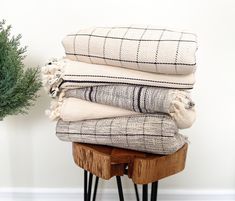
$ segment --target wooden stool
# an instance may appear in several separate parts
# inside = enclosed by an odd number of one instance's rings
[[[151,201],[157,200],[157,196],[158,182],[161,179],[177,173],[183,170],[185,166],[186,157],[188,145],[186,144],[179,150],[175,153],[170,155],[157,155],[135,151],[123,149],[100,145],[96,145],[77,143],[73,143],[73,157],[76,164],[80,167],[84,169],[84,201],[90,201],[91,197],[92,183],[93,175],[97,176],[96,177],[94,191],[92,200],[95,201],[99,178],[107,180],[116,175],[118,190],[120,201],[124,201],[124,199],[121,181],[121,176],[126,175],[131,178],[134,184],[135,192],[137,201],[139,201],[139,196],[138,191],[137,184],[142,184],[143,186],[142,201],[148,201],[148,184],[152,182],[151,195]],[[89,178],[89,182],[87,186],[87,171],[90,171]]]

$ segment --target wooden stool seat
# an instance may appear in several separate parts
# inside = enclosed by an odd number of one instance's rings
[[[107,180],[114,176],[122,176],[126,174],[132,179],[135,184],[148,184],[177,173],[183,170],[185,166],[186,157],[188,145],[186,144],[178,151],[170,155],[157,155],[135,151],[129,150],[100,145],[96,145],[77,143],[73,143],[73,157],[76,164],[80,167],[87,171],[103,179]]]

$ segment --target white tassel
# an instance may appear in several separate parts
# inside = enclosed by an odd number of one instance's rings
[[[52,97],[56,97],[59,92],[59,90],[58,86],[60,83],[62,78],[65,65],[67,61],[63,60],[57,61],[56,59],[52,59],[46,66],[42,67],[41,71],[42,77],[42,82],[44,87],[49,94],[51,92],[50,96],[51,95]]]
[[[175,111],[169,114],[173,117],[172,118],[176,121],[177,126],[179,129],[183,129],[191,127],[194,122],[196,118],[195,108],[186,109],[184,105],[184,103],[177,101],[173,101],[172,106],[173,104],[173,111]]]
[[[66,89],[65,89],[61,91],[58,98],[59,101],[62,101],[65,96],[65,93]]]
[[[174,103],[182,103],[182,105],[183,105],[185,109],[189,109],[193,108],[195,104],[194,103],[191,98],[189,92],[185,91],[177,90],[173,90],[169,92],[169,97],[173,97],[172,98],[170,102],[171,102],[170,110],[169,108],[169,113],[173,113],[175,112],[174,109]]]
[[[50,109],[45,110],[46,117],[47,116],[48,116],[50,120],[55,121],[59,119],[60,117],[61,112],[61,108],[63,104],[63,101],[53,100],[52,100],[50,104]]]

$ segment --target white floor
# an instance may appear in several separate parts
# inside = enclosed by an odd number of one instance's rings
[[[3,201],[76,201],[83,201],[83,189],[67,188],[0,188],[0,200]],[[235,190],[207,190],[209,191],[201,190],[161,190],[160,188],[158,195],[158,200],[171,201],[231,201],[235,201]],[[119,200],[118,196],[117,189],[98,189],[97,201],[117,201]],[[125,200],[130,201],[135,200],[134,189],[124,190],[124,196]],[[141,192],[141,189],[138,190]]]

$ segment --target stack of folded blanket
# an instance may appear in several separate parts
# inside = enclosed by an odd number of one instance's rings
[[[56,133],[61,140],[86,143],[99,144],[159,154],[170,154],[178,150],[187,142],[187,138],[179,133],[178,129],[190,128],[195,119],[194,103],[191,99],[189,89],[192,89],[195,82],[194,73],[196,68],[195,55],[197,48],[196,36],[192,33],[175,31],[148,26],[141,27],[128,26],[130,27],[98,27],[86,29],[67,35],[62,42],[67,56],[60,60],[53,60],[42,68],[42,73],[44,85],[48,93],[55,98],[46,114],[53,120],[57,120]]]

